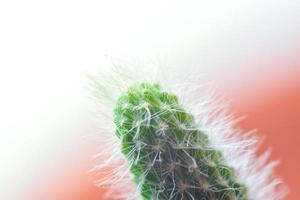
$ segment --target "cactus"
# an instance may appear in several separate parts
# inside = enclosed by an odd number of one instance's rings
[[[175,200],[179,199],[190,200],[281,200],[287,194],[287,190],[281,180],[274,173],[274,169],[278,162],[270,160],[270,151],[256,154],[262,139],[256,136],[255,131],[245,132],[236,126],[236,119],[223,101],[208,84],[203,85],[194,71],[195,76],[187,75],[188,69],[182,74],[182,68],[177,72],[163,66],[154,66],[150,63],[135,63],[117,62],[100,72],[95,76],[91,76],[91,88],[97,103],[97,109],[100,109],[99,124],[101,150],[96,157],[100,159],[93,171],[97,172],[97,186],[108,188],[105,193],[108,199],[124,200],[157,199]],[[164,76],[164,74],[172,74],[172,76]]]
[[[121,141],[122,152],[126,157],[130,164],[130,170],[133,175],[133,179],[139,189],[141,197],[146,200],[155,199],[180,199],[227,200],[245,200],[249,199],[246,186],[238,180],[236,173],[233,167],[227,165],[222,152],[213,148],[210,143],[208,135],[198,127],[193,116],[184,110],[176,95],[162,90],[159,84],[147,83],[135,83],[118,98],[114,112],[114,120],[116,127],[115,133]]]

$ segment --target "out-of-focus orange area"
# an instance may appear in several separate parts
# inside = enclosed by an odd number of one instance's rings
[[[275,80],[262,82],[261,88],[256,89],[263,93],[263,99],[260,94],[256,94],[255,89],[251,92],[241,90],[232,95],[234,100],[232,106],[233,110],[239,115],[245,115],[248,117],[240,122],[239,126],[245,130],[257,129],[259,135],[265,138],[261,149],[272,148],[272,159],[278,159],[282,162],[276,169],[276,175],[282,178],[290,190],[288,195],[284,200],[298,200],[300,196],[299,186],[300,172],[300,163],[299,159],[300,151],[299,145],[300,141],[300,81],[297,80],[297,75],[293,74],[293,81],[286,83],[292,83],[285,86]],[[84,151],[74,160],[56,173],[51,175],[48,180],[42,182],[30,196],[28,200],[98,200],[107,200],[114,199],[104,195],[108,188],[99,188],[94,185],[95,177],[92,173],[87,173],[93,165],[91,158],[93,152],[96,153],[96,146],[91,145],[88,150]],[[262,98],[262,101],[256,101],[255,98]]]
[[[300,150],[299,146],[300,142],[300,83],[281,91],[274,91],[272,95],[270,95],[267,101],[257,105],[253,104],[254,105],[249,104],[246,106],[240,105],[239,112],[247,114],[247,118],[240,123],[241,127],[247,130],[255,128],[258,130],[259,135],[265,137],[262,149],[270,147],[272,150],[272,158],[281,160],[280,164],[277,169],[278,175],[282,177],[290,190],[286,199],[291,200],[298,200],[300,196],[299,186],[300,172],[299,174],[300,166],[300,162],[299,160]]]
[[[94,177],[95,173],[89,172],[93,167],[91,159],[92,155],[91,151],[89,150],[84,152],[83,152],[73,161],[69,162],[67,166],[63,166],[50,174],[46,179],[37,184],[30,194],[26,198],[26,200],[41,200],[39,199],[48,200],[96,200],[107,199],[104,196],[106,188],[97,187],[95,184],[95,179]]]

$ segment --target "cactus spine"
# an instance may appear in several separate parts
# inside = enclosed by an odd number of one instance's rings
[[[158,84],[146,83],[139,83],[131,86],[128,90],[121,95],[117,101],[114,113],[116,128],[116,134],[120,139],[122,143],[122,151],[126,156],[130,164],[130,168],[134,180],[139,188],[141,197],[146,200],[155,199],[182,199],[225,200],[248,200],[247,191],[245,186],[237,180],[235,172],[233,168],[226,165],[222,153],[215,149],[211,148],[208,136],[198,128],[192,115],[185,111],[175,95],[162,90]]]

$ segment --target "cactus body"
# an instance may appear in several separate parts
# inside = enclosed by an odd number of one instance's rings
[[[125,93],[118,98],[114,113],[116,128],[116,135],[120,138],[122,145],[122,151],[126,156],[130,164],[130,168],[134,181],[140,189],[140,195],[145,199],[178,199],[225,200],[247,200],[247,190],[245,186],[237,180],[235,172],[233,168],[227,165],[221,152],[215,149],[211,148],[209,138],[206,134],[198,128],[192,115],[184,110],[177,97],[173,94],[163,91],[158,84],[146,83],[133,84]]]

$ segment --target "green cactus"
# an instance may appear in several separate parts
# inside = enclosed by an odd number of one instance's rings
[[[227,165],[221,152],[211,147],[209,139],[206,133],[202,131],[197,127],[193,116],[184,110],[176,95],[163,91],[159,84],[145,83],[133,84],[125,93],[118,98],[114,113],[116,128],[116,135],[120,138],[122,145],[122,151],[126,156],[130,164],[130,169],[133,175],[133,179],[139,188],[141,197],[146,200],[151,199],[188,199],[215,200],[248,200],[247,191],[245,186],[237,180],[235,172],[233,168]]]

